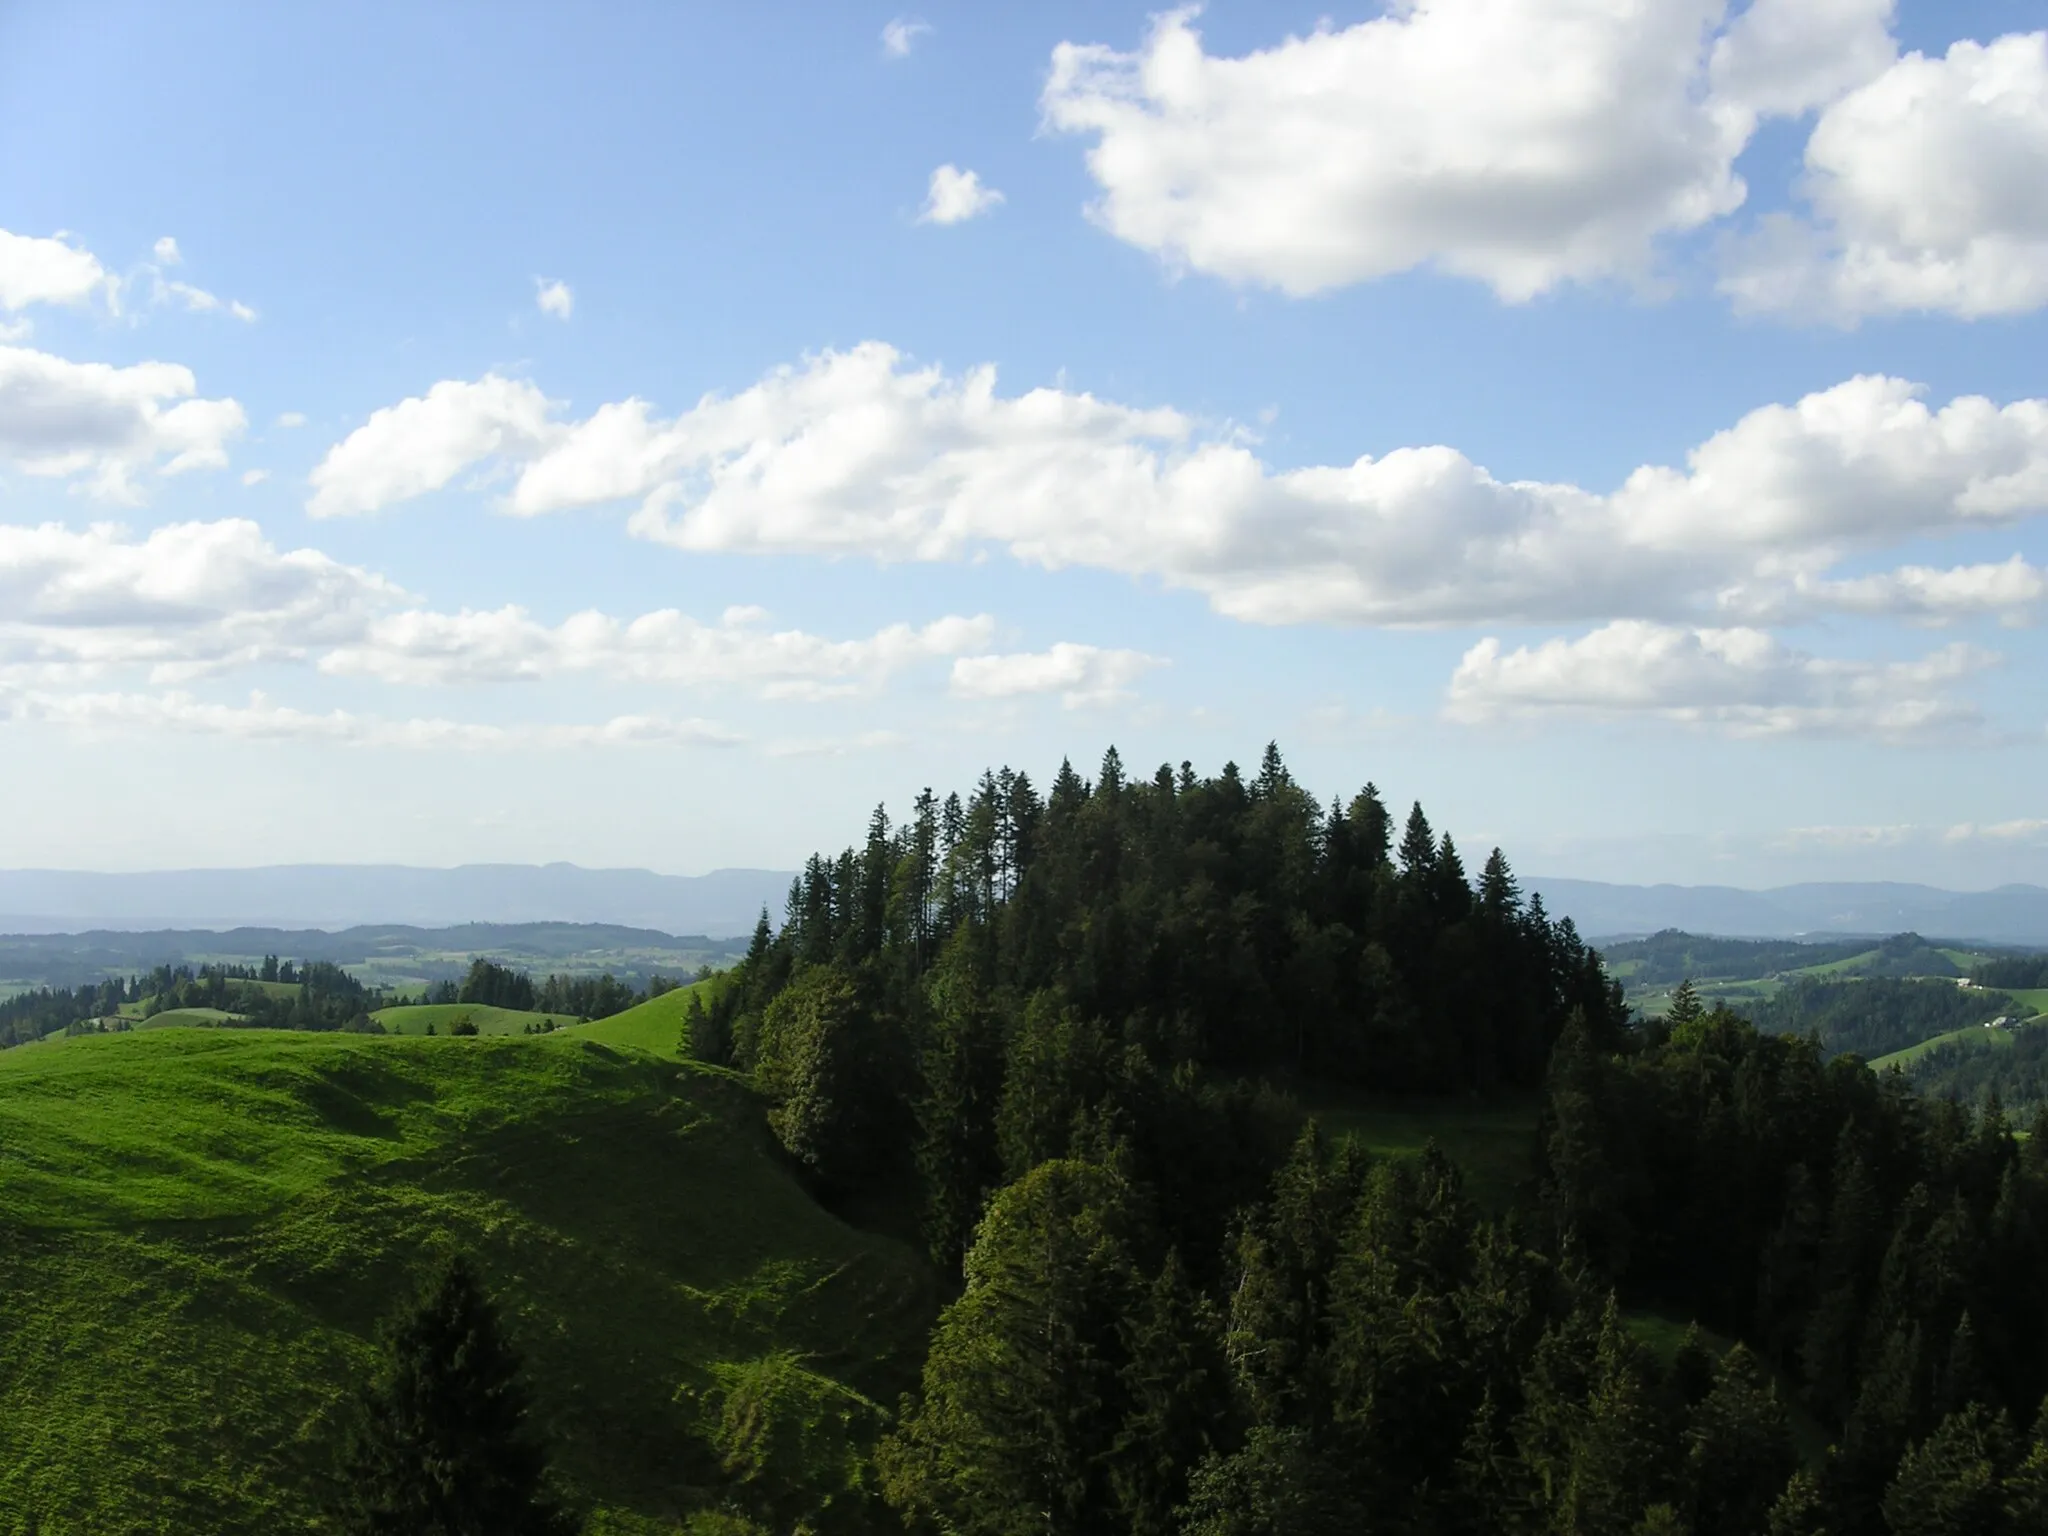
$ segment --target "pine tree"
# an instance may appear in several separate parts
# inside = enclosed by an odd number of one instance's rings
[[[1750,1536],[1763,1527],[1769,1511],[1797,1464],[1786,1411],[1747,1348],[1737,1343],[1717,1364],[1711,1391],[1693,1409],[1686,1432],[1687,1470],[1694,1536]]]
[[[939,1319],[924,1368],[921,1397],[882,1451],[883,1473],[891,1502],[962,1536],[1011,1536],[1026,1528],[1061,1536],[1092,1536],[1117,1529],[1112,1477],[1117,1436],[1126,1419],[1122,1330],[1142,1289],[1132,1261],[1136,1219],[1130,1189],[1116,1173],[1093,1164],[1056,1160],[1039,1165],[995,1197],[966,1261],[966,1289]]]
[[[1673,991],[1666,1017],[1674,1034],[1699,1021],[1705,1011],[1690,977],[1685,977]]]
[[[2010,1431],[2003,1418],[1974,1403],[1944,1420],[1931,1438],[1907,1453],[1883,1502],[1883,1515],[1894,1536],[2001,1536],[2007,1529],[2002,1464],[2009,1455]]]
[[[467,1262],[458,1257],[444,1269],[412,1315],[386,1336],[384,1369],[361,1398],[357,1425],[346,1455],[337,1520],[348,1536],[568,1536],[577,1526],[544,1492],[545,1453],[527,1433],[528,1405],[517,1356],[502,1337],[495,1312]]]

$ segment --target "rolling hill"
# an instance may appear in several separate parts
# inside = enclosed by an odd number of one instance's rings
[[[649,1532],[716,1500],[728,1479],[710,1442],[722,1391],[763,1370],[811,1384],[797,1410],[816,1418],[820,1402],[865,1434],[913,1373],[935,1304],[930,1273],[906,1246],[849,1227],[816,1205],[786,1169],[751,1095],[728,1075],[574,1032],[507,1040],[165,1029],[58,1041],[0,1054],[0,1528],[57,1536],[194,1531],[256,1535],[305,1528],[330,1473],[344,1402],[371,1363],[375,1331],[443,1251],[469,1250],[504,1306],[566,1489],[602,1514],[592,1532]],[[663,1012],[603,1022],[654,1039]]]

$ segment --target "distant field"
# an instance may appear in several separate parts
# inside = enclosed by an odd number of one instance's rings
[[[1518,1187],[1533,1174],[1537,1109],[1533,1101],[1488,1105],[1452,1100],[1435,1105],[1378,1105],[1361,1100],[1326,1099],[1305,1106],[1331,1137],[1350,1136],[1376,1157],[1418,1156],[1431,1139],[1464,1173],[1469,1194],[1483,1207],[1497,1212],[1508,1208]]]
[[[1868,1064],[1876,1070],[1907,1066],[1938,1047],[1952,1043],[1980,1044],[1988,1048],[2010,1048],[2015,1036],[2008,1030],[1995,1030],[1976,1025],[1950,1032],[1875,1059]]]
[[[239,1020],[242,1016],[223,1010],[208,1008],[186,1008],[165,1011],[147,1019],[138,1018],[136,1028],[153,1029],[184,1027],[214,1026]]]
[[[572,1016],[521,1011],[476,1004],[450,1004],[402,1005],[376,1011],[371,1017],[391,1034],[425,1036],[431,1025],[435,1035],[448,1035],[456,1020],[464,1018],[475,1024],[479,1035],[500,1036],[521,1036],[551,1021],[557,1028],[575,1022]]]
[[[1784,973],[1793,976],[1831,977],[1869,965],[1879,957],[1879,951],[1874,948],[1859,954],[1834,961],[1801,968]]]
[[[789,1175],[752,1096],[726,1075],[560,1033],[537,1039],[455,1040],[242,1030],[162,1030],[60,1040],[0,1054],[0,1532],[261,1535],[314,1529],[315,1499],[338,1450],[342,1405],[369,1368],[376,1329],[448,1248],[471,1251],[528,1363],[538,1419],[570,1489],[605,1511],[589,1528],[615,1536],[670,1533],[724,1481],[699,1429],[716,1370],[794,1351],[807,1369],[883,1404],[911,1385],[937,1298],[928,1270],[907,1246],[853,1229],[817,1206]]]
[[[2008,994],[2033,1015],[2048,1014],[2048,988],[2009,990]]]

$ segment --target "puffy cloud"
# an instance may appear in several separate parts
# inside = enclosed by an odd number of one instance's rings
[[[1139,651],[1061,642],[1042,652],[959,657],[952,665],[951,688],[959,696],[978,699],[999,699],[1058,692],[1067,708],[1108,704],[1128,698],[1132,686],[1144,674],[1166,663],[1162,659]]]
[[[1898,52],[1890,30],[1897,0],[1753,0],[1712,46],[1709,77],[1715,99],[1753,114],[1796,116],[1825,105],[1879,75],[1894,62]]]
[[[908,58],[920,37],[933,33],[933,27],[924,21],[906,16],[899,16],[887,23],[881,32],[881,42],[885,56],[894,59]]]
[[[995,631],[988,616],[942,618],[919,628],[895,623],[862,640],[834,641],[797,630],[769,630],[759,609],[732,609],[712,625],[668,609],[625,622],[594,611],[575,615],[557,626],[543,625],[515,606],[492,611],[451,614],[408,612],[377,619],[359,642],[337,648],[321,660],[321,670],[413,685],[528,680],[591,672],[616,680],[704,685],[751,685],[769,697],[821,698],[865,691],[910,665],[985,649]]]
[[[535,278],[536,306],[545,314],[565,322],[572,317],[574,306],[574,293],[565,281]]]
[[[270,473],[267,469],[253,468],[242,472],[241,483],[245,486],[254,486],[269,479]]]
[[[1208,54],[1188,8],[1160,16],[1137,52],[1063,42],[1055,50],[1040,106],[1051,129],[1093,137],[1086,162],[1102,193],[1090,214],[1116,237],[1178,265],[1299,296],[1428,265],[1487,283],[1501,298],[1521,302],[1565,282],[1648,276],[1659,237],[1698,229],[1738,208],[1746,192],[1733,167],[1763,114],[1802,112],[1889,63],[1888,0],[1757,0],[1726,28],[1726,0],[1407,0],[1343,30],[1326,27],[1236,59]]]
[[[421,396],[375,411],[366,423],[330,449],[311,476],[313,491],[307,510],[316,518],[366,513],[445,487],[458,473],[491,456],[534,449],[550,436],[547,400],[533,385],[490,374],[475,382],[442,381]]]
[[[323,647],[360,636],[374,614],[403,600],[402,592],[384,579],[309,549],[279,552],[252,521],[238,520],[167,525],[138,540],[107,524],[76,531],[54,524],[35,526],[0,524],[0,674],[49,678],[119,666],[146,665],[161,682],[254,662],[305,659]]]
[[[990,211],[1005,201],[1004,194],[982,184],[976,171],[961,169],[949,163],[940,166],[931,173],[927,198],[919,217],[919,222],[949,225],[967,221]]]
[[[84,304],[101,295],[113,301],[117,284],[93,255],[60,236],[49,238],[23,236],[0,229],[0,309],[17,311],[36,304]]]
[[[1742,308],[1817,313],[1848,322],[1863,315],[1920,310],[1972,317],[2016,313],[2048,305],[2048,32],[2002,37],[1989,45],[1959,41],[1940,59],[1912,53],[1826,109],[1806,149],[1807,186],[1817,222],[1778,216],[1733,249],[1723,287]]]
[[[192,371],[176,364],[147,362],[125,367],[74,362],[28,348],[0,346],[0,456],[29,474],[61,477],[86,476],[96,493],[118,499],[138,499],[137,475],[150,470],[166,475],[227,464],[226,445],[246,428],[246,414],[233,399],[198,399]]]
[[[100,734],[191,734],[247,741],[296,742],[408,749],[516,750],[635,746],[731,746],[745,739],[724,725],[701,719],[627,714],[594,724],[534,724],[506,727],[431,718],[388,720],[339,710],[315,713],[272,703],[259,692],[245,706],[209,702],[179,691],[156,695],[129,693],[60,694],[0,688],[0,718],[15,723],[57,724]]]
[[[1003,397],[986,367],[955,376],[909,365],[891,348],[872,343],[777,371],[736,397],[710,397],[671,421],[630,399],[548,433],[513,482],[507,510],[528,515],[616,500],[640,500],[634,531],[684,549],[952,560],[992,545],[1032,564],[1109,569],[1203,592],[1220,612],[1249,621],[1401,625],[1685,616],[1753,621],[1794,611],[2003,612],[2028,599],[2025,563],[1948,574],[1905,570],[1886,583],[1829,583],[1827,573],[1845,555],[2048,511],[2048,402],[1962,398],[1932,410],[1909,382],[1869,376],[1750,414],[1692,451],[1685,467],[1643,466],[1612,492],[1497,478],[1450,447],[1407,448],[1341,465],[1273,471],[1233,432],[1201,433],[1187,416],[1049,388]]]
[[[158,238],[152,248],[156,260],[166,266],[174,266],[182,264],[182,253],[174,237],[168,235]]]
[[[1486,638],[1466,652],[1451,680],[1445,713],[1468,724],[1555,714],[1607,717],[1651,716],[1747,737],[1818,733],[1901,739],[1925,738],[1974,728],[1981,718],[1975,707],[1952,696],[1954,683],[1997,662],[1997,657],[1965,645],[1949,646],[1914,662],[1892,663],[1814,658],[1755,628],[1695,629],[1628,620],[1611,623],[1587,635],[1504,651],[1498,639]]]

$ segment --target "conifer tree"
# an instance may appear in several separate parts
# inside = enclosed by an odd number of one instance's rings
[[[444,1268],[414,1312],[386,1336],[383,1369],[363,1394],[343,1473],[338,1523],[349,1536],[568,1536],[577,1527],[544,1490],[545,1453],[527,1431],[528,1403],[517,1356],[502,1337],[496,1313],[468,1263],[458,1257]]]

